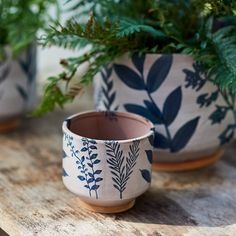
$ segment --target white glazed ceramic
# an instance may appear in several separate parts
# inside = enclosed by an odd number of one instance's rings
[[[235,137],[236,125],[236,115],[234,107],[234,98],[224,94],[214,85],[212,81],[207,80],[201,70],[201,67],[188,56],[175,54],[173,55],[166,55],[148,54],[144,56],[134,56],[130,58],[126,55],[112,64],[102,71],[101,75],[97,76],[94,81],[95,93],[95,99],[97,110],[116,110],[134,112],[147,118],[155,124],[156,128],[156,137],[154,142],[154,146],[157,151],[154,158],[154,162],[170,164],[200,159],[204,157],[219,156],[219,150],[221,146],[229,142]]]
[[[7,46],[5,49],[5,58],[0,64],[0,123],[23,115],[27,112],[32,110],[36,102],[36,45],[32,44],[16,58],[13,58],[11,51]]]
[[[152,123],[144,118],[135,114],[119,112],[112,113],[106,112],[87,112],[77,114],[66,120],[63,124],[63,181],[68,190],[78,195],[82,206],[90,210],[106,213],[119,212],[124,211],[132,207],[136,198],[142,194],[148,189],[151,179],[152,144],[154,133]]]

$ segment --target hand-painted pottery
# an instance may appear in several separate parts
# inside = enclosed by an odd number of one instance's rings
[[[176,54],[172,55],[166,55],[148,54],[144,56],[134,56],[130,58],[126,55],[103,70],[94,80],[96,106],[98,110],[116,110],[134,112],[147,118],[155,124],[156,128],[156,133],[154,143],[154,168],[167,171],[178,171],[199,168],[210,164],[217,160],[222,154],[222,146],[229,142],[234,138],[236,129],[236,115],[234,104],[235,99],[219,90],[214,84],[214,82],[206,78],[199,64],[193,61],[189,56]]]
[[[112,213],[125,211],[131,208],[135,204],[135,199],[146,191],[150,185],[151,179],[152,143],[154,136],[153,126],[151,122],[140,116],[125,112],[88,112],[75,115],[66,120],[63,124],[63,182],[68,189],[79,196],[79,201],[82,207],[92,211],[104,213]]]
[[[11,51],[7,46],[5,49],[5,57],[3,61],[0,61],[0,132],[8,130],[13,128],[20,123],[20,118],[27,112],[31,111],[35,104],[36,100],[36,84],[35,80],[36,76],[36,45],[32,44],[16,58],[13,58]]]

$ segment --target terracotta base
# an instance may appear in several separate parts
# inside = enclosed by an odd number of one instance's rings
[[[182,162],[178,163],[152,163],[154,164],[152,166],[153,170],[170,172],[177,172],[194,170],[202,168],[210,165],[214,163],[218,160],[219,160],[222,155],[224,154],[224,150],[220,149],[215,153],[211,155],[200,159],[189,161]]]
[[[126,211],[130,209],[134,206],[135,202],[135,200],[133,200],[123,205],[111,207],[96,206],[88,203],[81,200],[79,200],[79,203],[81,207],[87,210],[94,212],[107,214],[110,213],[118,213]]]
[[[21,119],[19,118],[16,118],[2,122],[0,122],[0,133],[3,133],[8,132],[17,128],[21,123]]]

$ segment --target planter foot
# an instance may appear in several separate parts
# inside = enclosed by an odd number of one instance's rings
[[[153,170],[157,171],[176,172],[189,171],[203,168],[208,166],[214,163],[218,160],[219,160],[222,155],[224,154],[224,150],[222,148],[215,153],[209,156],[201,158],[196,160],[188,161],[177,163],[153,163],[152,166]]]
[[[0,122],[0,133],[5,133],[13,130],[17,128],[21,123],[21,119],[19,118],[16,118],[2,122]]]
[[[79,203],[81,207],[87,210],[94,212],[107,214],[110,213],[118,213],[126,211],[130,209],[134,206],[135,202],[135,200],[132,200],[129,202],[119,206],[114,206],[108,207],[92,205],[92,204],[85,202],[79,199]]]

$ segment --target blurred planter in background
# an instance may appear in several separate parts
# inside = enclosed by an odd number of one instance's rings
[[[225,94],[218,89],[214,82],[206,78],[199,64],[195,63],[190,56],[177,54],[147,54],[143,56],[134,55],[131,59],[127,55],[117,60],[101,72],[94,81],[95,89],[95,101],[98,110],[117,110],[133,112],[143,116],[152,121],[156,126],[156,137],[154,143],[156,150],[154,157],[154,167],[159,170],[174,171],[199,168],[210,164],[217,160],[223,153],[221,147],[233,139],[236,127],[236,119],[234,107],[234,97]]]
[[[34,108],[36,101],[36,44],[31,44],[24,50],[15,58],[13,58],[11,50],[8,46],[4,48],[4,60],[0,62],[0,132],[9,130],[18,126],[22,117],[23,116]]]
[[[36,0],[15,0],[13,1],[0,1],[0,131],[6,131],[15,127],[20,123],[19,120],[26,112],[31,111],[34,106],[35,100],[36,56],[36,40],[38,31],[47,29],[49,24],[53,21],[50,10],[58,9],[57,0],[51,0],[40,1]]]

